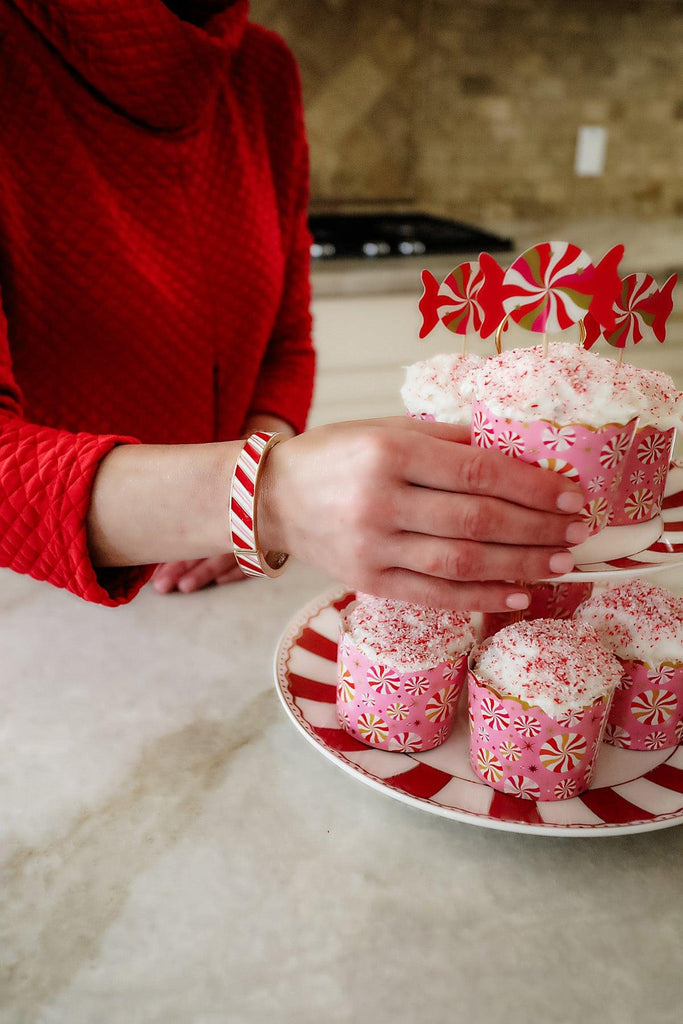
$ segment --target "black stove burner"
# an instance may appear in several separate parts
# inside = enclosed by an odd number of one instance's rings
[[[309,216],[309,225],[313,238],[311,254],[314,259],[403,257],[423,255],[511,251],[512,241],[500,237],[467,224],[423,214],[317,214]]]

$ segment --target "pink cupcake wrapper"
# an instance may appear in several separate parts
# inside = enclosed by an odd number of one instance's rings
[[[605,734],[605,741],[614,746],[638,750],[658,750],[678,746],[683,739],[683,664],[665,663],[655,668],[640,661],[620,660],[624,670],[624,674],[615,692]]]
[[[468,704],[471,734],[470,745],[470,758],[473,770],[480,779],[495,790],[525,799],[551,801],[571,798],[586,790],[590,785],[603,732],[606,725],[610,702],[610,696],[600,698],[590,706],[553,717],[537,707],[513,698],[503,696],[480,680],[471,670],[468,675]]]
[[[344,730],[368,746],[390,751],[414,752],[432,749],[445,741],[453,728],[457,706],[467,674],[467,652],[452,662],[446,662],[418,671],[404,672],[375,658],[369,658],[353,643],[342,618],[341,637],[337,667],[337,717]]]
[[[676,429],[661,430],[650,425],[636,431],[632,447],[625,458],[622,478],[614,496],[612,514],[609,521],[610,526],[630,525],[651,520],[661,513],[663,498],[675,440]]]
[[[561,474],[579,483],[587,496],[587,501],[581,513],[593,536],[607,526],[613,507],[614,496],[621,481],[626,456],[631,448],[637,423],[635,418],[626,425],[608,424],[600,428],[593,428],[579,423],[562,425],[546,420],[526,422],[495,416],[482,400],[473,402],[471,442],[481,448],[498,449],[507,455]]]
[[[482,624],[482,639],[491,636],[505,626],[517,621],[545,618],[558,619],[570,619],[579,605],[590,597],[593,587],[592,582],[576,583],[544,583],[527,585],[532,597],[529,607],[523,611],[498,613],[484,613]]]

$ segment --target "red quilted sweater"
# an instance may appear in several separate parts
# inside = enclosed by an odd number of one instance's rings
[[[157,0],[0,0],[0,298],[0,482],[0,564],[68,589],[86,599],[112,605],[131,598],[150,570],[94,570],[89,557],[84,527],[92,482],[100,460],[115,444],[135,440],[158,443],[199,442],[237,437],[250,412],[272,412],[303,430],[312,392],[314,359],[310,336],[307,227],[307,159],[298,77],[291,54],[275,35],[247,22],[247,0],[239,0],[198,27],[180,19]]]

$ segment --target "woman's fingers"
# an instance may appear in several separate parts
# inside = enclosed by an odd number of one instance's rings
[[[244,574],[239,566],[236,565],[226,572],[216,576],[215,582],[218,587],[226,584],[245,581],[249,578]]]
[[[243,578],[243,575],[237,566],[233,554],[230,553],[205,559],[167,563],[158,566],[152,578],[153,584],[159,593],[169,593],[176,590],[185,593],[190,593],[212,584],[222,585]]]
[[[409,486],[403,489],[401,499],[397,504],[396,526],[403,531],[484,542],[503,542],[513,545],[552,546],[566,547],[586,541],[590,528],[580,519],[557,513],[542,512],[496,498],[458,494]]]
[[[574,566],[573,558],[569,552],[555,548],[517,546],[498,543],[480,543],[476,541],[446,539],[406,533],[397,537],[391,546],[392,564],[426,575],[454,581],[521,581],[529,582],[563,574],[572,570]]]
[[[372,592],[378,596],[408,601],[425,607],[442,608],[460,612],[500,612],[526,609],[530,602],[530,596],[521,585],[502,582],[467,583],[455,583],[403,569],[396,568],[385,571],[377,581]]]
[[[569,513],[577,513],[586,501],[580,486],[563,476],[515,459],[496,451],[453,442],[429,435],[414,433],[405,442],[403,466],[405,480],[425,488],[501,498],[513,503],[540,510]]]
[[[172,592],[177,589],[178,583],[185,574],[191,571],[193,567],[199,564],[203,560],[186,560],[182,561],[163,563],[158,565],[152,577],[152,584],[158,592],[163,594]]]

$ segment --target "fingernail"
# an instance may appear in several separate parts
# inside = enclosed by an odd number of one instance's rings
[[[187,579],[181,579],[176,586],[178,590],[184,593],[188,593],[192,592],[197,589],[194,581]]]
[[[168,593],[170,587],[167,581],[161,580],[154,580],[153,585],[157,592],[163,594]]]
[[[569,513],[576,513],[583,507],[585,500],[579,492],[573,491],[565,491],[558,496],[557,503],[557,507],[562,511]]]
[[[560,552],[555,554],[550,558],[549,565],[550,568],[553,573],[562,574],[569,572],[574,568],[574,561],[572,555],[568,552]]]
[[[524,593],[516,593],[509,595],[506,599],[506,606],[513,610],[522,610],[528,608],[530,603],[530,599],[528,595]]]
[[[590,529],[587,524],[580,522],[575,522],[568,527],[565,535],[568,543],[574,545],[582,543],[589,538]]]

